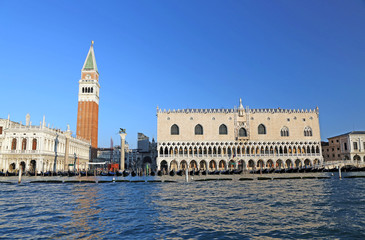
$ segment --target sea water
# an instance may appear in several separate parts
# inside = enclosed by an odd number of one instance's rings
[[[365,178],[339,180],[336,175],[328,179],[292,179],[239,181],[238,176],[229,181],[194,181],[184,182],[185,178],[176,176],[177,182],[128,182],[94,183],[30,183],[34,178],[23,178],[23,184],[10,184],[0,183],[0,239],[181,239],[335,239],[365,239]],[[1,178],[2,182],[9,178]],[[68,180],[68,178],[57,178],[63,180]]]

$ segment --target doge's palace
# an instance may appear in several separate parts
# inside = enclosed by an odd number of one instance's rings
[[[321,143],[319,121],[319,108],[307,110],[294,110],[277,108],[273,109],[256,109],[244,108],[240,99],[239,107],[231,109],[197,109],[167,110],[157,109],[157,132],[158,156],[157,161],[158,169],[173,170],[191,169],[200,170],[214,170],[268,168],[283,168],[306,167],[317,165],[322,163]]]

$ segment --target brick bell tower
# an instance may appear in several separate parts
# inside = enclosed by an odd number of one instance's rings
[[[99,92],[100,86],[98,81],[99,79],[99,75],[96,63],[94,51],[93,46],[94,42],[92,41],[90,48],[83,66],[81,72],[81,78],[79,81],[78,106],[77,122],[77,126],[76,135],[84,139],[91,141],[91,159],[96,158],[96,150],[98,146],[98,120],[99,98]]]

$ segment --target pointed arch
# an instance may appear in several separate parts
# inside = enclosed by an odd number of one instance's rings
[[[178,125],[174,124],[171,126],[171,135],[179,135],[179,129]]]
[[[281,130],[280,132],[282,137],[288,137],[289,135],[289,131],[288,127],[284,126]]]
[[[263,135],[267,134],[266,133],[266,127],[262,124],[261,123],[258,127],[258,134]]]
[[[312,131],[311,127],[308,126],[304,128],[304,136],[312,136]]]
[[[202,125],[198,124],[195,126],[195,135],[203,135],[203,129]]]
[[[219,128],[219,135],[227,135],[228,134],[228,130],[226,125],[225,124],[221,124]]]
[[[242,128],[239,129],[239,137],[247,137],[247,133],[246,129],[242,127]]]

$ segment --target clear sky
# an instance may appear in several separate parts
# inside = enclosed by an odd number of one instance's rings
[[[0,73],[1,89],[0,100],[1,118],[6,118],[9,113],[12,120],[25,122],[25,115],[29,112],[33,124],[39,124],[43,117],[55,127],[65,130],[68,123],[75,133],[76,127],[78,92],[78,82],[91,40],[95,41],[94,48],[100,76],[99,135],[99,147],[109,147],[111,136],[116,144],[120,142],[117,132],[120,127],[127,129],[127,140],[132,147],[136,146],[137,133],[142,132],[151,138],[156,136],[156,107],[169,109],[196,108],[232,108],[238,105],[240,96],[243,100],[243,105],[252,108],[268,108],[313,109],[319,107],[322,139],[353,130],[365,130],[365,0],[310,0],[302,1],[284,0],[232,1],[198,0],[190,1],[164,0],[98,1],[0,0]]]

